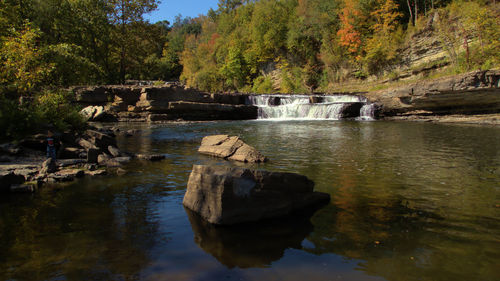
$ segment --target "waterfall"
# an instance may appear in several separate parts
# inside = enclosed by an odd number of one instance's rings
[[[247,104],[257,106],[258,108],[258,119],[283,120],[319,120],[323,119],[332,120],[337,120],[348,117],[358,117],[358,120],[373,120],[373,109],[368,109],[373,107],[368,107],[366,98],[360,96],[346,95],[334,95],[330,96],[316,95],[255,95],[247,97]]]
[[[374,115],[375,117],[375,105],[373,104],[366,104],[362,106],[360,110],[360,115],[357,119],[357,120],[366,121],[371,121],[375,120]]]

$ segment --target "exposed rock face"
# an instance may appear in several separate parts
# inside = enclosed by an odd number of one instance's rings
[[[288,215],[295,211],[321,206],[329,202],[330,198],[329,194],[313,192],[314,183],[305,176],[289,173],[279,173],[217,166],[213,167],[198,165],[194,165],[193,169],[189,178],[187,189],[183,202],[184,206],[192,210],[209,222],[215,224],[227,225],[278,217]]]
[[[250,146],[243,142],[240,138],[236,136],[220,135],[215,135],[209,136],[203,138],[200,148],[197,151],[201,153],[226,159],[231,160],[246,162],[250,162],[254,163],[267,161],[267,158],[264,156],[254,148]]]
[[[159,87],[149,86],[145,87],[129,86],[107,86],[83,88],[75,88],[74,90],[77,102],[87,106],[80,113],[89,120],[103,122],[114,121],[124,121],[151,122],[182,119],[187,120],[241,120],[257,118],[257,108],[245,105],[246,96],[239,94],[211,94],[192,89],[188,89],[174,84]]]
[[[257,119],[258,108],[254,106],[240,105],[234,105],[210,103],[201,103],[180,101],[178,102],[169,102],[169,111],[172,115],[174,119],[176,117],[188,120],[240,120]]]
[[[352,118],[359,117],[360,114],[360,110],[364,103],[358,102],[355,102],[351,103],[345,103],[342,109],[341,118]]]
[[[207,102],[211,102],[210,95],[206,93],[193,90],[187,90],[181,87],[175,86],[166,87],[158,88],[157,87],[143,88],[141,94],[139,101],[138,101],[135,106],[143,110],[154,112],[162,112],[168,110],[170,106],[169,103],[176,101],[182,101],[200,103]]]
[[[495,113],[500,112],[500,71],[478,71],[461,75],[428,81],[423,81],[400,87],[387,90],[383,90],[366,94],[370,101],[375,102],[382,105],[381,116],[420,115],[470,114]]]

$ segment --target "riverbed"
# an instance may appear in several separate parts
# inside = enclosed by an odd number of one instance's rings
[[[500,128],[492,126],[399,122],[315,121],[258,121],[181,123],[134,127],[141,132],[132,138],[119,137],[118,144],[121,150],[138,153],[161,153],[167,159],[158,163],[130,162],[125,175],[83,179],[67,185],[43,189],[34,195],[11,195],[0,198],[0,280],[358,280],[500,280]],[[235,165],[266,170],[292,172],[306,175],[316,183],[315,190],[331,193],[332,202],[309,218],[281,219],[242,227],[228,228],[211,228],[183,208],[182,201],[192,164]],[[201,155],[196,152],[203,136],[212,134],[237,135],[271,159],[267,164],[249,164],[233,163]]]

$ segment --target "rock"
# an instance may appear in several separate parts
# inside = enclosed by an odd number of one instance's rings
[[[53,173],[57,171],[57,166],[56,161],[52,158],[48,158],[47,160],[43,162],[42,167],[40,171],[41,174],[48,174]]]
[[[313,104],[320,103],[324,102],[324,97],[320,96],[310,96],[309,99],[309,103]]]
[[[192,102],[178,101],[176,102],[170,102],[168,109],[173,119],[176,116],[185,120],[242,120],[257,119],[258,109],[256,106],[246,105],[234,105],[210,103],[200,103]]]
[[[138,134],[141,132],[138,130],[133,129],[135,130],[127,130],[124,135],[127,137],[130,137]]]
[[[107,149],[108,146],[116,146],[116,141],[114,137],[108,134],[94,130],[88,130],[87,129],[86,134],[92,138],[92,142],[96,147],[101,149],[103,150]]]
[[[401,116],[413,112],[426,112],[426,115],[432,114],[437,115],[465,114],[470,115],[498,113],[500,110],[500,70],[490,70],[488,71],[478,71],[447,77],[431,80],[420,81],[402,86],[378,91],[365,94],[368,99],[372,102],[381,105],[380,113],[383,117],[392,116]]]
[[[16,169],[12,172],[17,175],[20,175],[24,177],[25,181],[29,181],[38,173],[38,169],[36,168],[22,168],[20,169]]]
[[[98,157],[100,153],[100,150],[96,148],[92,148],[87,150],[87,163],[98,163]]]
[[[113,146],[108,146],[107,149],[110,154],[114,157],[118,157],[122,154],[121,153],[119,149]]]
[[[95,170],[93,171],[86,171],[85,174],[89,176],[95,176],[106,175],[107,173],[107,171],[105,170]]]
[[[141,160],[152,161],[159,161],[165,159],[165,155],[157,154],[148,155],[142,154],[137,154],[136,157],[137,158]]]
[[[96,111],[97,106],[87,106],[80,111],[80,115],[86,119],[86,120],[90,120],[94,118],[93,117]]]
[[[79,157],[84,151],[83,149],[74,147],[64,147],[59,153],[59,158],[64,159],[74,159],[79,158]]]
[[[171,114],[149,114],[147,118],[147,121],[150,122],[164,121],[171,120],[174,118],[169,115]]]
[[[65,167],[78,165],[86,163],[86,160],[80,159],[62,159],[57,161],[59,167]]]
[[[271,106],[279,106],[281,103],[281,98],[279,97],[273,96],[275,97],[270,97],[268,103]]]
[[[98,166],[95,164],[89,164],[91,163],[87,164],[83,167],[89,171],[93,171],[97,170]]]
[[[115,170],[115,173],[118,175],[124,175],[128,172],[127,171],[121,168],[119,168]]]
[[[0,192],[6,192],[10,191],[10,188],[12,185],[21,184],[25,181],[25,177],[22,175],[16,175],[14,172],[10,171],[0,171]]]
[[[103,153],[98,155],[97,163],[100,165],[106,165],[106,163],[112,158],[107,154]]]
[[[50,175],[49,174],[49,178],[53,179],[56,182],[62,182],[71,181],[75,179],[76,178],[80,178],[84,176],[85,174],[86,173],[82,170],[78,169],[64,169]]]
[[[92,149],[97,149],[97,147],[91,142],[85,139],[80,139],[77,141],[80,146],[87,150]]]
[[[111,98],[110,94],[111,90],[105,87],[83,87],[81,88],[75,88],[74,90],[76,98],[77,101],[81,103],[94,104],[101,104],[109,102],[110,98]]]
[[[250,162],[254,163],[267,161],[267,158],[264,156],[254,148],[250,146],[243,142],[240,138],[236,136],[220,135],[214,135],[212,136],[208,136],[203,138],[201,145],[197,152],[204,154],[214,156],[226,159],[239,161],[246,162]]]
[[[352,118],[359,117],[360,115],[360,110],[364,103],[360,102],[354,102],[352,103],[344,103],[343,106],[341,116],[341,118]]]
[[[211,99],[213,103],[225,104],[238,105],[245,105],[246,97],[246,95],[236,94],[227,94],[213,93],[215,94],[211,94]]]
[[[184,206],[192,210],[211,223],[225,225],[259,220],[269,218],[281,217],[302,209],[316,208],[329,202],[330,198],[329,194],[317,192],[313,192],[314,183],[306,177],[299,174],[271,172],[219,166],[212,167],[199,165],[194,165],[188,181],[187,189],[183,202]]]
[[[10,188],[10,192],[13,193],[32,193],[36,191],[37,187],[36,185],[30,184],[20,184],[16,185],[12,185]]]
[[[116,157],[111,159],[115,161],[116,161],[120,163],[127,163],[131,161],[131,157],[127,156],[124,156],[120,157]]]
[[[95,109],[95,111],[91,119],[93,121],[98,121],[104,118],[105,114],[105,110],[103,106],[96,106]]]

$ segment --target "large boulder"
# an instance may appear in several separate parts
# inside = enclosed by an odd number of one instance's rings
[[[214,156],[226,159],[239,161],[246,162],[263,162],[267,161],[267,158],[254,148],[243,142],[240,138],[236,136],[220,135],[215,135],[209,136],[203,138],[201,145],[198,151],[203,154]]]
[[[314,183],[306,177],[298,174],[273,172],[218,166],[213,167],[200,165],[194,165],[188,181],[187,189],[183,202],[184,206],[192,210],[209,222],[213,224],[227,225],[289,215],[295,211],[314,208],[327,204],[330,200],[329,194],[313,191]]]

